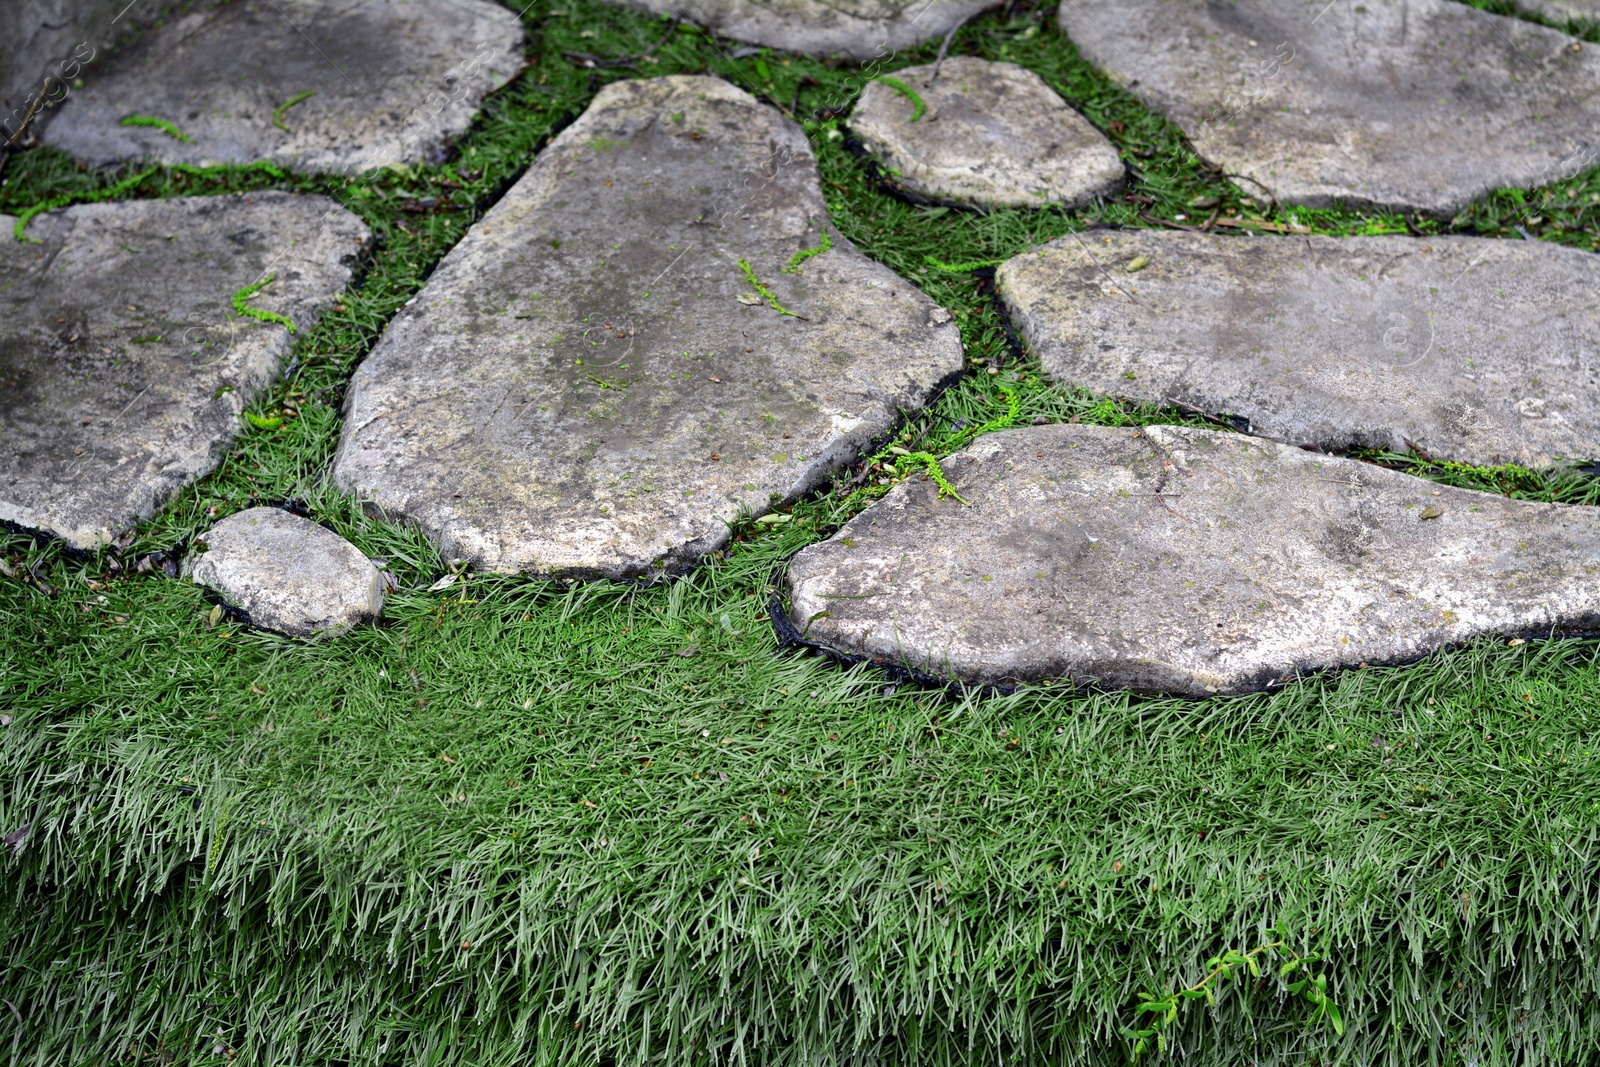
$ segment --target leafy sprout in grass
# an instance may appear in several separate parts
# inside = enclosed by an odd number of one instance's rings
[[[291,334],[298,332],[295,324],[288,318],[278,313],[250,306],[248,302],[251,298],[276,279],[273,273],[258,281],[245,286],[236,291],[232,298],[232,306],[236,313],[243,317],[249,317],[263,322],[284,325]]]
[[[831,240],[826,223],[824,223],[818,245],[801,249],[792,256],[782,273],[798,273],[803,263],[810,258],[826,252],[831,248]]]
[[[913,111],[910,122],[917,122],[925,111],[925,103],[917,92],[897,78],[885,75],[880,75],[874,80],[887,86],[908,99],[912,103]]]
[[[120,124],[125,127],[146,127],[159,129],[181,142],[188,143],[193,143],[193,139],[182,133],[176,125],[170,121],[151,116],[131,115],[122,119]]]
[[[756,293],[766,300],[769,306],[781,315],[799,318],[801,317],[782,306],[775,295],[756,275],[753,268],[745,258],[741,257],[736,261],[739,267]]]
[[[274,109],[272,116],[272,125],[281,130],[287,132],[288,128],[283,120],[287,111],[305,100],[317,95],[316,90],[305,90],[295,95]]]

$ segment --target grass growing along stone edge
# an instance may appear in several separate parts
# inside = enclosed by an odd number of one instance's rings
[[[0,1011],[0,1045],[15,1062],[480,1063],[966,1061],[986,1055],[1063,1062],[1121,1062],[1141,989],[1190,984],[1209,957],[1266,943],[1275,928],[1321,958],[1348,1034],[1309,1027],[1281,989],[1228,993],[1214,1009],[1188,1010],[1168,1035],[1188,1063],[1308,1058],[1351,1063],[1580,1062],[1600,1045],[1588,1004],[1598,981],[1578,949],[1596,935],[1596,641],[1474,642],[1415,664],[1314,676],[1272,693],[1195,702],[1037,685],[1009,695],[937,692],[807,657],[779,655],[764,611],[784,559],[835,528],[914,467],[890,448],[944,457],[1018,401],[1018,416],[1130,426],[1174,416],[1052,384],[1010,346],[981,272],[948,273],[928,264],[993,262],[1087,225],[1150,225],[1211,197],[1248,219],[1265,207],[1187,159],[1175,129],[1080,61],[1045,9],[973,19],[951,47],[1032,67],[1116,142],[1133,171],[1132,196],[1071,213],[970,212],[911,204],[882,191],[827,114],[807,122],[835,229],[926,291],[958,319],[972,372],[885,441],[862,478],[783,508],[788,523],[740,523],[727,553],[672,584],[575,584],[471,574],[429,593],[448,566],[417,532],[373,520],[326,484],[344,381],[444,253],[606,80],[635,72],[574,67],[562,51],[631,55],[661,39],[661,22],[597,5],[542,1],[527,11],[531,67],[497,95],[447,161],[350,179],[235,168],[155,168],[119,198],[280,188],[338,196],[378,238],[359,282],[296,345],[221,467],[136,531],[121,552],[79,556],[24,534],[4,536],[0,653],[0,832],[33,825],[0,901],[0,985],[23,1019]],[[251,502],[291,499],[386,563],[399,583],[383,624],[325,644],[294,642],[217,621],[199,589],[133,567]],[[1600,178],[1592,171],[1547,190],[1497,192],[1449,221],[1339,211],[1294,213],[1320,233],[1529,232],[1594,250]],[[764,51],[749,57],[684,25],[636,73],[716,72],[784,109],[844,108],[863,83],[859,69]],[[1483,471],[1376,453],[1364,457],[1440,480],[1529,499],[1596,503],[1595,479],[1581,471]],[[56,152],[13,155],[0,184],[0,212],[106,189],[139,171],[82,171]],[[931,60],[935,41],[883,69]]]

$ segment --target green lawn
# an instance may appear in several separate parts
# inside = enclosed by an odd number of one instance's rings
[[[819,109],[848,107],[862,71],[768,51],[734,61],[734,45],[684,25],[638,70],[580,68],[563,53],[636,54],[661,37],[666,22],[579,0],[537,0],[526,12],[530,69],[493,98],[448,162],[355,179],[289,177],[258,168],[158,168],[115,194],[135,198],[278,188],[334,194],[371,225],[379,244],[353,292],[293,349],[293,375],[251,409],[275,430],[247,427],[218,472],[187,491],[120,551],[83,558],[29,535],[0,534],[0,834],[32,824],[23,847],[0,858],[0,1051],[15,1065],[142,1064],[1124,1063],[1142,995],[1201,981],[1208,957],[1270,944],[1309,957],[1345,1024],[1341,1035],[1271,968],[1180,1006],[1162,1063],[1573,1064],[1599,1061],[1600,759],[1596,755],[1600,641],[1475,642],[1412,665],[1312,676],[1268,694],[1190,702],[1041,686],[1008,695],[936,690],[780,647],[767,613],[785,560],[884,493],[897,472],[885,441],[880,479],[818,494],[776,529],[745,523],[725,556],[668,585],[568,584],[470,574],[429,592],[448,567],[417,533],[369,519],[326,483],[344,381],[434,264],[609,78],[715,72],[807,120],[835,225],[868,254],[916,281],[961,323],[971,372],[896,437],[941,456],[1008,414],[1121,425],[1178,419],[1053,385],[1009,342],[983,274],[932,266],[997,260],[1090,224],[1151,225],[1212,196],[1242,219],[1263,210],[1190,156],[1177,130],[1089,68],[1055,29],[1054,8],[974,19],[951,48],[1032,67],[1119,145],[1132,171],[1130,195],[1078,213],[969,212],[908,204],[883,188]],[[297,500],[398,575],[384,623],[331,642],[302,644],[220,622],[198,589],[135,565],[250,503]],[[1300,211],[1321,233],[1519,233],[1600,249],[1600,171],[1544,189],[1499,192],[1452,220]],[[0,210],[14,215],[53,197],[91,198],[143,171],[83,172],[60,154],[35,148],[6,165]],[[1369,456],[1424,476],[1530,499],[1596,503],[1600,482],[1589,473],[1436,467],[1419,457]],[[937,41],[882,68],[930,60]]]

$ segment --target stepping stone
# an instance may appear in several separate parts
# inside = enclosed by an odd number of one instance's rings
[[[810,642],[970,683],[1003,684],[1052,679],[1199,696],[1255,690],[1318,668],[1405,661],[1481,634],[1549,635],[1553,629],[1592,628],[1600,621],[1600,508],[1529,503],[1447,487],[1378,467],[1228,433],[1163,426],[1134,430],[1057,424],[987,434],[942,464],[952,486],[971,506],[938,494],[936,483],[915,477],[792,561],[787,581],[792,620]]]
[[[849,124],[864,145],[912,191],[923,196],[986,207],[1038,207],[1053,203],[1076,207],[1117,189],[1125,174],[1119,153],[1103,135],[1060,99],[1038,75],[1014,64],[967,57],[947,58],[932,85],[927,82],[933,65],[905,68],[892,75],[921,98],[922,114],[910,98],[881,80],[867,83]]]
[[[247,616],[251,624],[293,636],[341,633],[381,614],[386,591],[385,575],[351,543],[316,523],[274,507],[257,507],[229,516],[198,537],[185,561],[191,580],[212,590]]]
[[[992,0],[866,0],[846,5],[825,0],[649,0],[620,0],[625,6],[691,21],[726,37],[789,51],[823,55],[838,53],[860,60],[880,58],[946,34],[952,27],[992,5]]]
[[[1600,48],[1585,46],[1556,30],[1512,18],[1490,15],[1453,0],[1398,0],[1364,5],[1324,0],[1121,0],[1114,4],[1062,3],[1059,21],[1084,56],[1179,125],[1202,157],[1239,176],[1246,193],[1263,196],[1259,181],[1286,204],[1388,209],[1450,214],[1494,188],[1545,185],[1592,164],[1600,133]]]
[[[734,518],[807,493],[961,370],[963,352],[951,317],[905,280],[865,257],[829,226],[815,163],[801,129],[742,91],[713,77],[677,76],[610,84],[443,261],[415,303],[395,319],[351,381],[334,479],[383,513],[416,523],[453,555],[486,570],[621,578],[679,570],[726,542]]]
[[[12,240],[13,218],[0,215],[0,448],[0,521],[53,534],[77,549],[92,549],[161,507],[179,489],[213,469],[240,426],[244,407],[275,377],[292,338],[284,325],[239,316],[233,309],[234,294],[272,275],[275,279],[248,298],[246,306],[285,317],[304,330],[350,281],[352,261],[371,235],[361,221],[326,197],[265,193],[84,205],[36,216],[25,231],[37,244]]]
[[[513,12],[484,0],[430,0],[425,4],[391,0],[277,0],[271,3],[238,3],[175,18],[119,53],[105,71],[89,79],[46,128],[46,141],[96,166],[131,159],[194,164],[242,164],[264,160],[303,171],[348,172],[425,160],[467,129],[485,94],[505,83],[522,63],[522,25]],[[163,121],[173,128],[124,124],[130,117]]]
[[[1225,237],[1179,232],[1130,230],[1069,236],[1004,263],[996,284],[1022,338],[1056,380],[1093,391],[1246,419],[1252,432],[1287,443],[1334,451],[1369,448],[1406,452],[1413,444],[1436,459],[1482,464],[1545,465],[1559,458],[1595,459],[1600,450],[1600,257],[1546,243],[1464,237]]]

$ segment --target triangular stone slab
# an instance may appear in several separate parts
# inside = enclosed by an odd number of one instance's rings
[[[1056,679],[1193,695],[1248,692],[1317,668],[1403,661],[1481,634],[1539,635],[1600,624],[1600,509],[1528,503],[1438,485],[1397,472],[1234,434],[1167,426],[1136,430],[1054,424],[989,434],[943,463],[948,479],[970,506],[940,495],[936,483],[915,477],[792,561],[787,579],[792,621],[811,642],[945,677],[986,684]]]
[[[947,33],[949,29],[992,4],[991,0],[852,0],[846,4],[829,0],[672,0],[621,0],[625,5],[660,15],[684,18],[730,38],[790,51],[817,54],[839,53],[860,60],[882,58]]]
[[[1559,458],[1600,458],[1600,257],[1540,242],[1457,237],[1262,238],[1132,230],[1097,231],[1064,238],[1006,262],[997,272],[997,286],[1021,336],[1051,376],[1092,391],[1245,418],[1254,433],[1284,442],[1327,450],[1419,448],[1435,458],[1480,464],[1544,465]]]
[[[522,26],[513,12],[484,0],[276,0],[270,3],[237,3],[178,17],[142,36],[75,92],[46,128],[46,140],[82,160],[98,165],[134,159],[174,164],[243,164],[263,160],[304,171],[356,172],[379,166],[418,162],[467,129],[485,94],[506,82],[522,63]],[[185,140],[158,126],[122,124],[131,117],[168,121]]]
[[[326,197],[266,193],[85,205],[35,217],[25,232],[39,244],[13,241],[13,218],[0,215],[0,521],[53,534],[82,550],[105,543],[136,520],[150,516],[181,487],[213,469],[241,425],[243,408],[275,377],[292,338],[284,325],[239,317],[232,308],[235,293],[274,274],[276,279],[249,297],[247,306],[280,315],[304,330],[345,286],[369,233],[359,219]]]
[[[1401,0],[1364,4],[1319,0],[1119,0],[1115,3],[1063,3],[1059,23],[1086,57],[1180,125],[1202,157],[1250,180],[1239,183],[1251,195],[1263,194],[1259,181],[1283,203],[1329,208],[1334,202],[1445,214],[1498,187],[1544,185],[1593,165],[1600,140],[1600,52],[1548,27],[1483,12],[1453,0]]]
[[[444,260],[414,304],[396,318],[352,379],[334,479],[385,513],[415,521],[453,555],[489,570],[622,578],[680,568],[724,543],[736,515],[808,492],[961,368],[962,349],[951,317],[908,282],[863,256],[829,226],[814,159],[800,128],[728,83],[710,77],[671,77],[610,84]]]
[[[1117,150],[1104,136],[1068,105],[1036,74],[1014,64],[954,56],[943,63],[931,83],[932,65],[904,68],[893,75],[920,97],[922,114],[906,95],[880,80],[869,81],[851,117],[851,130],[908,189],[925,196],[985,207],[1080,206],[1121,186],[1125,171]]]

